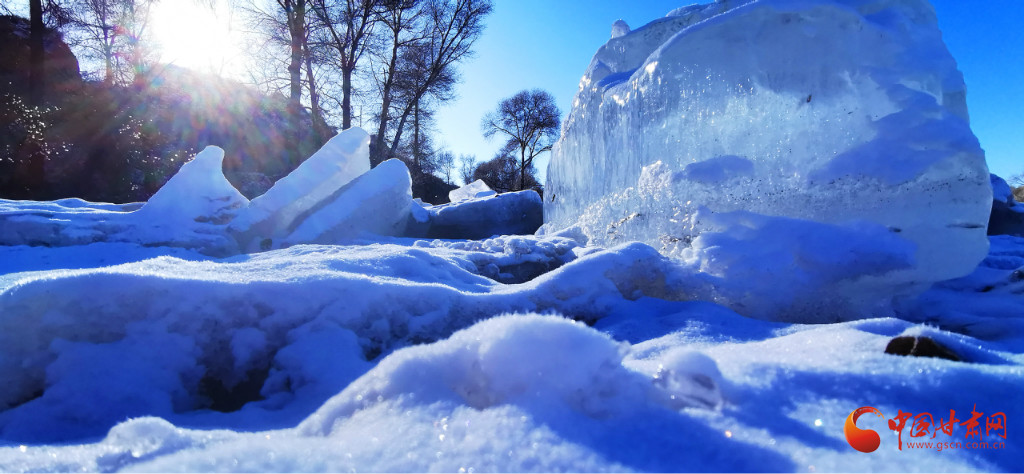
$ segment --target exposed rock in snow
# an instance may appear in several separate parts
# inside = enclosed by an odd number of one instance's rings
[[[675,256],[708,230],[691,219],[701,207],[715,214],[743,211],[857,229],[864,220],[891,231],[892,236],[873,232],[880,249],[896,238],[915,248],[908,266],[847,273],[842,291],[879,301],[917,292],[934,282],[962,275],[972,270],[988,251],[984,227],[990,208],[990,187],[983,153],[969,127],[963,79],[941,39],[932,7],[925,0],[775,1],[736,1],[687,7],[610,41],[595,54],[552,155],[545,195],[545,218],[551,231],[578,224],[594,246],[639,239]],[[838,305],[830,313],[863,318],[863,308]],[[844,253],[843,241],[832,241],[836,253]]]
[[[456,203],[460,201],[494,195],[497,193],[490,189],[484,181],[479,179],[449,192],[449,199],[451,203]]]
[[[533,189],[494,195],[493,191],[477,193],[484,196],[470,199],[454,200],[449,204],[434,206],[426,209],[430,216],[430,226],[427,234],[428,238],[457,239],[484,239],[497,235],[534,234],[543,222],[543,205],[539,196]]]
[[[230,229],[237,239],[243,251],[258,251],[267,240],[278,241],[288,236],[300,224],[301,220],[329,203],[334,202],[347,184],[369,170],[369,135],[360,128],[354,127],[341,132],[333,138],[292,172],[280,180],[264,194],[254,199],[230,225]]]
[[[991,174],[991,183],[993,190],[993,199],[990,218],[988,225],[988,235],[1013,235],[1024,236],[1024,205],[1016,201],[1009,185],[999,176]]]

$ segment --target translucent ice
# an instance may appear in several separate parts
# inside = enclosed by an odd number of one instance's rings
[[[264,239],[277,239],[287,236],[297,221],[319,207],[331,202],[342,187],[369,170],[369,135],[360,128],[355,127],[340,132],[290,174],[280,180],[264,194],[254,199],[229,226],[244,251],[258,250]]]
[[[580,89],[552,154],[545,197],[545,220],[553,231],[578,224],[592,244],[604,245],[627,240],[642,240],[671,255],[684,251],[705,229],[690,218],[701,207],[712,213],[747,212],[859,229],[865,221],[878,224],[916,249],[907,267],[847,275],[879,299],[913,292],[932,282],[959,276],[970,272],[986,254],[985,224],[992,198],[983,152],[969,126],[963,78],[942,40],[933,10],[926,0],[737,0],[682,8],[625,35],[611,38],[597,53],[581,81]],[[846,252],[845,241],[826,242],[839,254]],[[833,227],[822,227],[829,236],[842,234]],[[880,247],[892,248],[892,242],[879,242]]]
[[[401,235],[405,232],[414,203],[412,198],[410,172],[402,161],[392,158],[360,176],[344,187],[327,203],[320,206],[307,217],[303,218],[289,235],[283,239],[284,246],[307,243],[336,244],[368,234],[391,236]]]

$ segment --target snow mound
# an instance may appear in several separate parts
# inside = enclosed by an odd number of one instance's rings
[[[575,257],[576,244],[565,238],[507,237],[486,242],[427,243],[411,247],[389,244],[354,246],[298,246],[223,260],[192,261],[163,257],[106,267],[26,272],[0,280],[0,390],[0,438],[29,442],[56,441],[96,436],[125,417],[153,416],[186,421],[205,409],[228,412],[220,422],[244,429],[252,418],[287,427],[369,368],[371,360],[407,345],[439,340],[479,320],[508,312],[556,311],[584,321],[597,321],[630,299],[663,295],[673,267],[654,250],[641,243]]]
[[[357,126],[339,133],[293,171],[276,183],[264,194],[254,199],[231,224],[230,228],[244,251],[257,251],[264,239],[278,240],[287,236],[302,218],[336,200],[337,196],[348,183],[369,170],[369,135]]]
[[[490,189],[484,181],[479,179],[449,192],[449,199],[451,203],[456,203],[460,201],[494,195],[497,193]]]
[[[298,426],[298,431],[305,435],[328,436],[356,412],[377,404],[404,398],[414,399],[414,404],[455,403],[481,410],[505,404],[569,411],[593,418],[603,418],[637,409],[635,405],[649,403],[646,398],[667,385],[652,383],[650,378],[626,369],[620,364],[629,347],[583,325],[560,317],[531,315],[495,317],[455,334],[447,340],[432,345],[409,348],[393,354]],[[677,409],[696,405],[684,403],[684,396],[699,400],[715,389],[713,383],[708,386],[670,386],[677,392],[654,399],[669,399],[679,403]],[[682,368],[718,375],[713,361],[701,358],[699,365],[690,360],[677,364],[675,374]]]
[[[689,293],[699,299],[718,302],[742,314],[763,319],[782,319],[798,322],[829,322],[842,320],[850,314],[884,316],[892,314],[892,288],[863,285],[864,276],[879,276],[913,266],[915,246],[886,228],[870,221],[852,222],[836,225],[805,220],[767,216],[742,211],[715,213],[702,209],[692,215],[691,225],[699,236],[677,253],[686,266],[694,271],[688,278]]]
[[[689,225],[701,207],[715,213],[746,212],[838,226],[867,221],[891,230],[892,236],[874,233],[879,248],[888,248],[895,237],[916,248],[910,265],[888,271],[880,268],[848,273],[849,289],[859,285],[873,299],[919,293],[933,282],[968,274],[986,254],[985,222],[989,212],[991,190],[982,151],[969,126],[962,75],[943,44],[932,8],[923,0],[728,1],[685,7],[608,42],[594,55],[552,155],[545,195],[545,219],[551,231],[578,225],[594,246],[640,239],[672,256],[695,241],[704,229]],[[863,318],[862,308],[838,305],[827,313]],[[850,251],[841,241],[828,241],[838,255]],[[780,314],[779,318],[809,320],[812,316]]]

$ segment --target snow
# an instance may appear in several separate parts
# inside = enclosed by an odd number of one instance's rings
[[[227,230],[227,225],[248,202],[225,178],[222,171],[224,150],[212,146],[205,149],[188,162],[146,203],[116,204],[92,203],[77,199],[66,199],[47,203],[0,200],[0,244],[59,247],[90,244],[99,242],[178,247],[212,255],[224,256],[238,253],[238,245]]]
[[[451,203],[456,203],[465,200],[495,195],[496,193],[488,187],[484,181],[479,179],[453,190],[449,192],[449,199]]]
[[[0,472],[116,472],[515,471],[519,472],[840,471],[986,472],[1024,470],[1022,445],[984,425],[1000,411],[1015,425],[1024,394],[1024,236],[983,236],[984,258],[951,280],[944,271],[968,264],[978,229],[942,230],[928,240],[911,234],[957,217],[973,191],[948,186],[924,195],[894,194],[888,186],[925,167],[928,171],[896,187],[909,193],[960,159],[972,160],[970,138],[956,107],[939,110],[932,99],[929,120],[950,126],[926,148],[913,120],[878,120],[888,127],[857,147],[894,149],[891,168],[867,160],[861,169],[842,153],[793,180],[853,169],[873,175],[862,179],[837,178],[826,207],[833,219],[767,211],[816,203],[818,193],[771,195],[793,183],[776,175],[761,183],[764,203],[745,202],[737,183],[765,178],[765,158],[723,149],[683,163],[666,154],[639,167],[630,182],[565,226],[550,223],[535,235],[510,235],[539,224],[542,202],[535,191],[486,195],[470,188],[453,204],[426,207],[412,200],[408,168],[396,159],[366,170],[368,136],[358,128],[344,131],[265,195],[248,202],[222,177],[223,151],[211,146],[195,157],[147,203],[109,204],[70,199],[48,202],[0,200],[0,434]],[[621,58],[668,57],[675,42],[732,21],[772,21],[788,10],[808,35],[837,15],[865,28],[933,21],[924,3],[877,1],[872,16],[858,13],[867,3],[849,0],[843,10],[821,0],[724,1],[686,8],[608,42],[623,55],[606,50],[609,69]],[[902,412],[945,418],[953,409],[960,425],[925,442],[1004,443],[995,449],[911,448],[911,426],[898,435],[886,422]],[[845,194],[848,185],[900,198],[878,212],[898,216],[922,202],[935,205],[915,218],[916,231],[849,207],[868,194]],[[842,433],[849,413],[867,405],[885,414],[857,422],[882,436],[879,450],[865,454],[853,449]],[[929,339],[961,360],[886,354],[890,341],[901,335]],[[921,266],[926,246],[964,246],[964,254],[947,249],[949,263]],[[929,29],[880,30],[928,43]],[[984,414],[977,439],[966,436],[972,410]],[[1007,205],[1005,184],[994,177],[984,185]],[[725,187],[736,190],[732,207],[712,198]],[[627,84],[628,74],[594,80]],[[552,202],[575,199],[560,187]],[[901,157],[907,147],[927,153]],[[926,267],[937,274],[910,278]]]
[[[622,36],[611,38],[593,57],[552,154],[545,193],[545,233],[578,225],[593,246],[638,240],[676,256],[712,228],[694,224],[694,216],[743,212],[803,221],[841,227],[857,234],[865,221],[890,230],[893,235],[873,231],[878,249],[890,248],[895,238],[916,249],[909,264],[897,269],[883,267],[852,270],[843,284],[872,295],[870,305],[837,297],[820,321],[883,315],[875,301],[915,295],[933,283],[967,274],[984,258],[991,193],[983,152],[969,127],[963,79],[941,38],[933,11],[925,0],[847,1],[816,0],[764,1],[725,1],[682,8]],[[717,258],[742,259],[750,244],[717,249]],[[835,253],[859,254],[866,243],[857,238],[848,250],[832,240]],[[791,234],[800,241],[831,239],[833,227],[819,227],[825,235]],[[783,319],[808,322],[815,317],[795,307]],[[812,300],[821,286],[814,285],[795,297]],[[753,279],[744,285],[764,285]]]
[[[25,252],[66,258],[61,248],[0,247],[0,376],[6,381],[0,392],[0,471],[421,471],[470,469],[511,471],[848,470],[982,471],[1022,469],[1020,449],[1009,439],[1004,450],[898,450],[882,420],[860,423],[883,434],[883,447],[867,456],[852,449],[842,436],[842,422],[852,409],[870,404],[891,418],[899,411],[942,413],[953,408],[961,419],[972,409],[1015,417],[1023,375],[1024,237],[992,236],[991,254],[974,273],[900,302],[887,317],[843,323],[804,325],[749,319],[713,302],[693,301],[693,269],[639,242],[610,248],[586,247],[563,235],[503,237],[481,241],[424,240],[345,246],[304,245],[225,259],[185,254],[152,258],[156,249],[125,244],[93,244],[74,248],[90,256],[61,269],[59,261],[8,258]],[[967,362],[884,355],[886,343],[898,335],[927,335],[956,353]],[[257,387],[238,411],[211,411],[211,380],[227,388],[253,384]],[[767,222],[764,237],[792,222]],[[856,265],[860,256],[831,265]]]

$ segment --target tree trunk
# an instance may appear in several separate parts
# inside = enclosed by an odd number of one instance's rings
[[[296,111],[300,109],[301,93],[301,70],[303,54],[303,45],[305,41],[305,0],[286,1],[287,8],[291,11],[286,12],[289,26],[291,55],[288,70],[290,78],[290,102]]]
[[[385,142],[391,102],[391,92],[394,82],[394,76],[397,68],[397,64],[399,44],[399,32],[395,31],[392,52],[392,53],[382,90],[382,104],[377,135],[375,139],[375,144],[373,156],[371,156],[371,167],[374,167],[384,161],[390,154]],[[401,131],[400,128],[396,135],[400,136]]]
[[[414,166],[417,172],[420,170],[420,163],[419,159],[420,155],[420,130],[419,111],[418,102],[414,104],[414,121],[413,154]]]
[[[310,95],[310,99],[312,119],[315,134],[320,142],[326,141],[327,137],[327,129],[319,102],[319,96],[312,67],[312,59],[308,47],[308,42],[304,42],[306,75],[308,83],[308,88]]]
[[[526,156],[526,151],[525,147],[521,147],[521,162],[520,171],[519,190],[525,189],[525,178]]]
[[[45,64],[44,26],[43,19],[42,0],[30,0],[30,63],[29,98],[33,105],[41,105],[44,96]]]
[[[352,80],[353,68],[351,68],[346,64],[342,71],[342,129],[346,129],[351,128],[352,116],[351,98],[352,90]]]
[[[111,29],[114,27],[107,26],[103,26],[104,42],[105,77],[105,81],[109,84],[113,84],[114,80],[114,72],[113,63],[114,55],[113,48],[114,38],[111,34]]]

